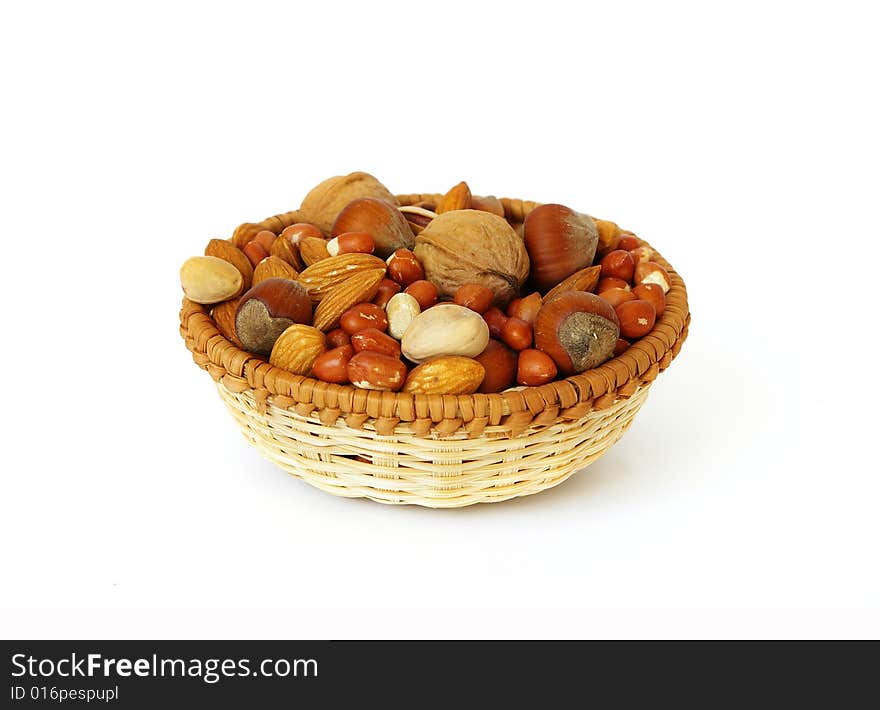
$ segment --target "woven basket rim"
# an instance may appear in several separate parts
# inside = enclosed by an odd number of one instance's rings
[[[274,405],[301,411],[329,411],[334,419],[343,415],[349,425],[360,427],[368,420],[375,420],[378,434],[391,434],[398,423],[429,419],[435,423],[443,423],[447,435],[474,421],[496,423],[502,416],[511,429],[521,429],[536,423],[550,424],[560,417],[571,419],[609,406],[619,398],[629,396],[642,384],[650,383],[675,358],[686,336],[690,317],[684,280],[656,250],[653,259],[669,272],[671,283],[666,308],[652,331],[620,355],[591,370],[540,386],[519,388],[494,394],[450,395],[428,395],[358,389],[351,385],[337,385],[294,374],[273,366],[264,358],[241,349],[220,334],[210,315],[210,308],[184,298],[180,316],[180,332],[197,363],[232,391],[253,390],[257,401],[264,404],[271,398]],[[502,197],[506,218],[519,223],[540,203]],[[301,220],[297,211],[268,218],[261,223],[277,229]],[[401,205],[437,200],[443,195],[429,193],[396,196]]]

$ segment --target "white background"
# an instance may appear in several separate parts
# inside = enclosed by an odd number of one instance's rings
[[[0,185],[4,255],[2,489],[0,493],[0,633],[12,637],[298,637],[875,636],[879,634],[876,298],[878,169],[877,36],[870,3],[574,3],[534,3],[143,3],[5,3],[0,11],[2,86]],[[440,191],[465,178],[476,192],[561,202],[619,222],[658,245],[687,281],[694,322],[682,355],[659,380],[629,433],[606,457],[554,490],[519,501],[452,511],[398,508],[331,497],[287,476],[259,457],[238,433],[206,374],[194,366],[178,334],[178,264],[239,224],[297,207],[306,190],[326,176],[367,169],[397,192]]]

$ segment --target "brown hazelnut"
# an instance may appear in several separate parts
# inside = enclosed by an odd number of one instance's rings
[[[438,289],[434,284],[426,280],[418,280],[407,286],[404,292],[414,297],[419,304],[422,312],[438,302]]]
[[[618,278],[629,283],[632,280],[635,264],[633,257],[630,252],[618,249],[610,252],[603,257],[601,261],[601,276]]]
[[[503,343],[495,339],[490,339],[484,351],[474,358],[484,367],[486,374],[478,391],[485,394],[501,392],[509,387],[514,383],[516,375],[518,355]]]
[[[540,386],[553,380],[557,374],[557,366],[553,359],[543,352],[535,349],[527,349],[519,353],[517,372],[517,383],[526,386]]]
[[[614,310],[606,301],[592,293],[573,291],[563,293],[543,305],[537,316],[535,324],[535,346],[553,359],[562,374],[566,376],[596,367],[611,357],[619,334],[619,322]]]
[[[376,198],[396,207],[397,201],[393,194],[380,182],[370,174],[362,172],[355,172],[344,176],[335,176],[325,180],[311,190],[303,200],[300,210],[306,221],[315,225],[323,232],[329,234],[334,221],[342,210],[353,201],[360,198]]]
[[[528,322],[516,317],[509,317],[503,326],[501,334],[503,342],[514,350],[520,351],[531,347],[533,342],[533,334],[532,327]]]
[[[670,289],[671,285],[671,280],[667,271],[660,265],[650,261],[639,263],[636,267],[634,277],[635,284],[655,283],[660,285],[665,295]]]
[[[297,281],[288,279],[270,278],[253,287],[242,296],[236,314],[235,324],[236,333],[244,348],[251,352],[268,355],[281,333],[293,324],[310,324],[312,316],[312,304],[304,287]]]
[[[666,305],[666,299],[662,287],[656,283],[643,283],[635,286],[632,291],[635,298],[645,300],[652,304],[658,317],[664,312]]]
[[[478,284],[464,284],[456,291],[453,299],[455,303],[481,314],[485,313],[491,305],[494,295],[490,289]]]
[[[534,209],[526,218],[524,225],[524,240],[531,264],[531,279],[538,291],[547,291],[573,273],[590,265],[595,255],[598,239],[596,223],[590,217],[558,204],[545,204]]]
[[[638,299],[620,304],[615,310],[619,320],[620,333],[624,338],[635,339],[642,337],[651,331],[655,323],[656,315],[653,305],[647,301]]]
[[[365,232],[372,236],[375,246],[375,253],[382,258],[386,258],[399,248],[413,248],[414,236],[405,218],[396,207],[383,200],[371,198],[356,199],[344,207],[332,225],[332,234],[337,237],[345,232]]]

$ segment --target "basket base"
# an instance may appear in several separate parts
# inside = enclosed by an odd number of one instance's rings
[[[261,413],[251,392],[234,393],[218,382],[219,393],[247,439],[266,458],[307,483],[337,496],[361,497],[387,504],[411,504],[437,508],[453,508],[531,495],[560,484],[577,471],[598,459],[623,435],[647,396],[649,385],[642,386],[631,397],[619,400],[607,409],[591,412],[580,420],[533,427],[513,438],[505,427],[486,427],[481,436],[469,439],[464,432],[449,436],[416,437],[400,424],[393,436],[379,436],[367,422],[361,430],[349,427],[340,419],[334,426],[323,425],[316,416],[304,416],[268,403]]]

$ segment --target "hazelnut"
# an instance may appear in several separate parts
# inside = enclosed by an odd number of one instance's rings
[[[387,260],[387,269],[389,278],[405,287],[416,281],[424,279],[424,271],[422,265],[411,250],[403,248],[395,251]]]
[[[320,239],[324,238],[322,232],[314,225],[306,223],[296,223],[287,227],[281,232],[280,236],[285,237],[290,241],[292,245],[298,247],[303,238],[307,237]]]
[[[666,304],[666,298],[662,287],[656,283],[643,283],[635,286],[632,291],[635,298],[645,300],[651,303],[654,307],[657,318],[664,312]]]
[[[323,181],[311,190],[302,201],[300,211],[309,223],[313,224],[325,233],[330,233],[334,221],[343,209],[353,201],[362,198],[376,198],[396,207],[397,201],[393,194],[380,182],[370,174],[362,172],[355,172],[344,176],[335,176]],[[352,231],[346,228],[341,231]]]
[[[655,323],[656,315],[653,305],[647,301],[638,299],[620,304],[615,310],[619,320],[620,333],[624,338],[635,339],[642,337],[651,331]]]
[[[474,358],[484,367],[486,374],[477,392],[486,394],[501,392],[512,385],[516,377],[518,354],[495,338],[489,340],[483,352]]]
[[[600,298],[608,302],[614,309],[620,304],[637,298],[631,291],[620,288],[611,288],[598,294]]]
[[[527,349],[519,353],[517,372],[517,383],[526,386],[540,386],[553,380],[557,374],[557,366],[553,359],[543,352],[535,349]]]
[[[304,287],[297,281],[288,279],[270,278],[254,286],[241,297],[235,320],[236,334],[246,350],[265,355],[270,353],[278,337],[292,324],[310,324],[312,317],[312,304]]]
[[[396,207],[383,200],[371,198],[362,198],[350,202],[338,215],[332,226],[332,234],[337,237],[347,232],[366,232],[373,238],[376,253],[384,259],[400,248],[412,248],[414,241],[414,236],[405,218]]]
[[[566,376],[596,367],[610,358],[619,335],[619,322],[614,310],[606,301],[592,293],[577,291],[563,293],[543,305],[536,319],[534,331],[536,348],[550,355],[561,373]]]
[[[351,307],[342,314],[340,318],[340,326],[347,334],[352,335],[366,328],[375,328],[381,331],[385,331],[388,326],[388,319],[384,309],[377,305],[372,303],[360,303]]]
[[[402,289],[401,285],[385,277],[380,283],[376,294],[373,299],[373,303],[383,308],[385,308],[391,297],[400,292]]]
[[[670,290],[671,284],[671,280],[667,271],[660,265],[650,261],[640,263],[636,266],[634,278],[636,284],[654,283],[660,285],[665,295]]]
[[[327,351],[317,357],[312,366],[312,375],[321,381],[338,384],[345,384],[349,382],[347,368],[348,363],[355,353],[352,345],[346,344]]]
[[[531,264],[531,280],[539,291],[547,291],[573,273],[590,265],[595,255],[598,241],[597,225],[592,218],[561,205],[555,204],[544,204],[534,209],[526,218],[524,224],[524,240]]]
[[[533,337],[532,327],[528,322],[516,317],[509,317],[504,325],[502,329],[502,340],[513,350],[519,351],[532,347]]]
[[[600,293],[615,288],[620,288],[626,290],[630,290],[630,284],[622,279],[615,277],[603,277],[598,281],[595,293]]]
[[[618,249],[610,252],[603,257],[601,261],[601,277],[611,277],[618,278],[626,282],[630,282],[633,276],[635,265],[634,259],[630,252]]]
[[[422,311],[426,310],[437,303],[439,294],[436,286],[428,280],[418,280],[407,286],[404,292],[412,296],[417,300]]]
[[[507,315],[511,317],[515,317],[527,322],[530,326],[533,325],[538,312],[542,305],[542,298],[539,292],[535,292],[526,297],[515,299],[508,306],[507,311]]]
[[[493,307],[484,312],[482,315],[488,326],[491,337],[499,339],[502,337],[503,327],[508,318],[499,308]]]
[[[492,291],[484,286],[477,284],[463,284],[455,293],[453,302],[481,314],[485,313],[491,305],[494,295]]]

